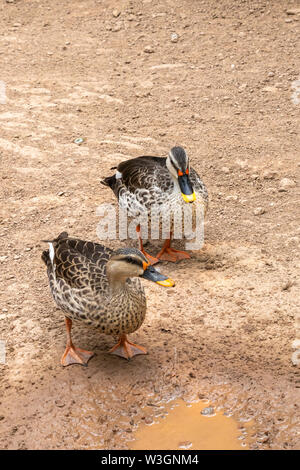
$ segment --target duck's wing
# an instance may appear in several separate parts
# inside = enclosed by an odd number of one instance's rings
[[[154,190],[163,192],[167,190],[170,185],[171,179],[166,164],[166,157],[142,156],[122,162],[118,165],[116,174],[103,180],[102,183],[112,188],[118,198],[121,189],[125,189],[131,193],[141,190],[149,191]]]
[[[167,189],[170,178],[169,172],[166,166],[166,158],[160,157],[143,156],[123,162],[119,164],[117,170],[120,174],[123,184],[127,187],[130,192],[134,192],[137,189],[146,189],[159,188],[163,191]]]
[[[48,269],[52,269],[57,279],[61,279],[71,288],[87,289],[93,291],[105,290],[107,286],[107,280],[105,272],[106,268],[106,264],[112,253],[112,250],[100,244],[67,237],[61,237],[62,233],[58,238],[49,242],[50,246],[48,252],[48,260],[47,257],[47,252],[43,252],[43,258],[47,263]]]

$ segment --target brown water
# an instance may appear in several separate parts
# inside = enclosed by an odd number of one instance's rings
[[[141,424],[135,434],[135,441],[131,444],[130,448],[134,450],[170,450],[183,449],[206,450],[239,450],[248,448],[247,441],[247,431],[251,424],[249,423],[243,423],[242,430],[236,420],[231,417],[225,416],[223,411],[216,411],[210,415],[204,415],[200,412],[210,405],[206,402],[199,402],[188,404],[181,400],[177,400],[167,405],[165,416],[161,416],[155,419],[152,424]]]

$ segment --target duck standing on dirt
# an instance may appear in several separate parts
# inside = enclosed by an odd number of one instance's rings
[[[146,299],[144,290],[138,277],[153,281],[163,286],[174,286],[174,281],[161,274],[151,266],[145,257],[139,250],[132,248],[120,248],[116,252],[100,244],[69,237],[67,233],[63,231],[56,239],[49,241],[49,250],[43,251],[42,258],[46,265],[51,291],[57,305],[64,311],[67,334],[67,346],[60,363],[64,366],[76,363],[85,365],[94,353],[75,347],[71,338],[71,332],[72,320],[78,320],[88,325],[98,328],[102,333],[119,336],[119,342],[111,349],[112,353],[128,359],[138,354],[147,354],[146,349],[129,341],[127,335],[137,330],[143,323],[146,312]]]
[[[111,188],[118,200],[120,208],[127,211],[128,216],[136,219],[146,214],[148,221],[148,227],[151,226],[152,207],[156,209],[160,223],[164,215],[170,216],[170,214],[182,209],[185,204],[194,203],[193,211],[199,203],[206,213],[208,202],[208,192],[198,173],[190,166],[188,157],[183,147],[173,147],[167,157],[142,156],[119,163],[115,174],[102,180],[101,183]],[[139,223],[136,228],[140,250],[147,258],[152,265],[160,260],[164,260],[173,262],[190,257],[188,253],[171,248],[171,243],[173,223],[173,218],[170,225],[170,234],[157,256],[153,257],[144,251]]]

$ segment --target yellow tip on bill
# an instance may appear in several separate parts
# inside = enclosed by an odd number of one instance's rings
[[[186,202],[191,203],[189,202],[193,202],[197,199],[196,198],[195,192],[191,193],[193,194],[187,195],[183,193],[181,193],[184,200]]]
[[[165,279],[167,280],[160,281],[156,281],[156,283],[162,286],[167,287],[171,287],[175,286],[175,282],[171,279]]]

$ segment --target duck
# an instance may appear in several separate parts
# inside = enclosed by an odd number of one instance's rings
[[[138,220],[146,217],[149,227],[153,218],[159,219],[160,227],[163,216],[173,213],[183,210],[185,205],[193,203],[193,214],[200,205],[205,217],[208,206],[208,192],[204,183],[195,169],[190,166],[189,158],[184,148],[175,145],[169,152],[167,157],[145,156],[136,157],[122,162],[116,167],[110,169],[116,169],[115,174],[100,181],[103,185],[110,187],[118,200],[119,208],[126,211],[128,218]],[[161,250],[155,258],[144,250],[141,229],[141,223],[136,223],[136,231],[140,250],[152,265],[160,261],[169,261],[174,262],[191,257],[187,252],[174,249],[171,245],[174,223],[172,218],[169,232]]]
[[[42,240],[49,244],[49,249],[42,252],[42,259],[46,266],[50,289],[55,302],[64,314],[67,334],[67,345],[60,362],[64,367],[73,364],[85,365],[95,353],[74,346],[71,336],[72,322],[75,320],[98,329],[102,333],[109,335],[118,336],[118,342],[109,352],[128,360],[137,354],[147,354],[147,349],[130,341],[127,336],[140,328],[144,320],[146,312],[146,298],[144,288],[140,282],[141,278],[154,282],[162,286],[171,287],[175,285],[174,281],[156,270],[141,252],[135,248],[120,248],[115,251],[99,243],[69,237],[67,232],[62,232],[58,237],[52,240]]]

